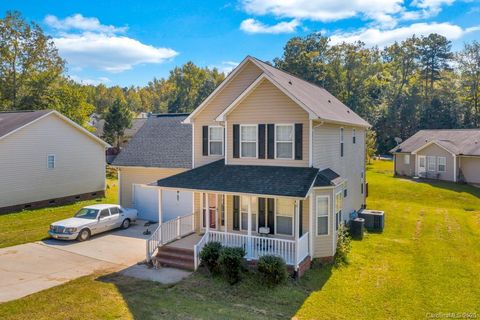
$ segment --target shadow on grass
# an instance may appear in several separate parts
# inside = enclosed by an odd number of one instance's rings
[[[439,188],[458,193],[467,193],[476,197],[480,197],[480,188],[471,185],[460,183],[456,183],[447,181],[421,178],[422,179],[416,179],[406,176],[402,176],[398,175],[393,178],[408,180],[417,183],[421,183],[437,188]]]
[[[283,284],[273,288],[263,285],[258,274],[251,271],[246,273],[240,283],[232,286],[220,277],[211,278],[205,270],[201,269],[182,281],[174,285],[163,285],[159,283],[132,278],[115,273],[97,278],[98,281],[114,284],[126,303],[134,319],[152,319],[157,318],[180,319],[188,318],[205,319],[284,319],[293,317],[311,293],[322,289],[331,276],[333,265],[324,265],[310,270],[298,281],[290,279]]]

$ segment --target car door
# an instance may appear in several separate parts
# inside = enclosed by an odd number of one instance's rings
[[[94,233],[98,233],[103,232],[108,230],[109,226],[111,223],[110,216],[110,212],[108,208],[100,211],[98,219],[96,226],[96,232]]]
[[[110,209],[109,207],[110,213],[110,223],[109,228],[110,230],[113,229],[117,228],[121,226],[122,222],[120,215],[120,211],[118,207],[111,207]]]

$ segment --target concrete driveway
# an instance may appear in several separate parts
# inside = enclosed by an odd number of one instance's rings
[[[128,268],[145,259],[145,239],[149,237],[142,234],[145,229],[144,222],[139,222],[126,230],[119,230],[94,236],[89,241],[83,242],[52,240],[54,239],[0,249],[0,302],[12,300],[61,284],[79,277],[99,271],[117,271]],[[152,225],[148,228],[153,232],[157,225]]]

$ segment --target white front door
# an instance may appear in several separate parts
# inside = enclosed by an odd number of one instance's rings
[[[426,171],[426,156],[417,156],[418,162],[418,164],[417,175],[422,176],[423,176]]]

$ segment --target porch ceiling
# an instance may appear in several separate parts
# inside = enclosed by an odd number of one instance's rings
[[[157,185],[161,187],[183,189],[232,193],[305,198],[316,178],[319,171],[315,168],[297,167],[264,166],[246,165],[225,165],[223,160],[219,160],[212,163],[163,179],[157,181]]]

